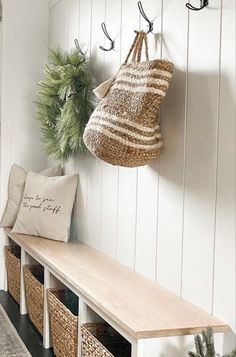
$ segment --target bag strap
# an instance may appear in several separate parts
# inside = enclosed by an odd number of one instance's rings
[[[128,64],[127,63],[133,51],[134,50],[138,40],[139,36],[139,32],[138,31],[133,42],[131,46],[127,56],[125,60],[124,64]]]
[[[137,42],[136,51],[136,55],[134,59],[135,62],[135,58],[138,63],[140,63],[141,59],[142,50],[143,46],[143,42],[145,47],[145,52],[146,60],[149,61],[148,47],[147,38],[147,33],[142,31],[141,33],[140,31],[140,36],[138,44]]]
[[[143,32],[140,32],[139,35],[136,45],[134,49],[132,58],[132,62],[136,62],[134,61],[140,62],[141,58],[141,54],[143,45]]]
[[[145,48],[145,52],[146,60],[149,61],[149,53],[148,44],[147,33],[144,33],[144,38]]]
[[[125,61],[124,64],[127,64],[130,57],[133,52],[132,58],[132,62],[137,62],[139,63],[141,59],[141,56],[143,44],[144,41],[145,47],[145,54],[147,62],[149,60],[148,49],[147,36],[146,32],[141,31],[137,33],[133,42],[130,49]]]

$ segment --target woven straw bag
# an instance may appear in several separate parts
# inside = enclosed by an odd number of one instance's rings
[[[137,34],[126,59],[115,77],[101,85],[98,92],[103,92],[103,98],[91,116],[84,133],[84,142],[88,149],[97,157],[111,164],[128,167],[135,167],[147,164],[152,160],[158,157],[163,144],[160,129],[159,112],[161,103],[165,97],[173,71],[173,64],[167,60],[149,60],[147,41],[147,35],[144,31]],[[146,58],[146,62],[140,62],[143,43],[145,48]],[[132,53],[132,62],[128,62]]]

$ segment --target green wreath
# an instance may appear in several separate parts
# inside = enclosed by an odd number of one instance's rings
[[[65,52],[59,48],[56,50],[50,50],[49,59],[49,64],[45,64],[45,80],[37,84],[40,86],[37,105],[38,118],[41,124],[42,143],[44,149],[48,155],[63,163],[67,161],[78,152],[84,152],[86,149],[83,140],[83,133],[87,122],[94,108],[93,97],[93,83],[86,61],[86,56],[77,48],[70,53]]]

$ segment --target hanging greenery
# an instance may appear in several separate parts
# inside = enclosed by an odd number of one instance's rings
[[[194,337],[195,345],[196,352],[190,352],[188,353],[188,357],[214,357],[221,356],[215,351],[214,334],[212,327],[208,327],[204,332],[203,330],[201,336],[197,335]],[[236,350],[235,348],[232,352],[225,355],[222,357],[236,357]]]
[[[85,55],[81,52],[78,47],[69,54],[59,48],[55,50],[50,50],[49,63],[45,65],[45,74],[46,78],[38,84],[40,88],[38,95],[39,98],[37,103],[38,111],[38,118],[41,124],[41,130],[43,147],[47,154],[54,157],[57,160],[64,163],[75,154],[86,150],[83,140],[83,133],[87,122],[94,108],[93,99],[93,82],[87,64]]]

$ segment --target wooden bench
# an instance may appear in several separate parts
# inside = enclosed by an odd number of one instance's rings
[[[132,345],[132,357],[147,357],[158,356],[156,347],[160,337],[188,335],[199,333],[210,324],[216,332],[224,332],[229,328],[226,324],[194,305],[180,298],[174,294],[150,281],[95,250],[85,245],[76,242],[64,243],[26,235],[12,234],[10,229],[5,229],[7,236],[21,247],[21,257],[22,265],[29,263],[30,256],[44,267],[45,275],[45,290],[51,287],[55,287],[55,281],[60,281],[78,295],[80,303],[79,313],[80,317],[79,324],[94,321],[93,311],[105,320],[128,340]],[[50,334],[47,307],[47,303],[44,315],[44,348],[50,348]],[[21,295],[21,314],[27,313],[23,282],[22,278]]]

